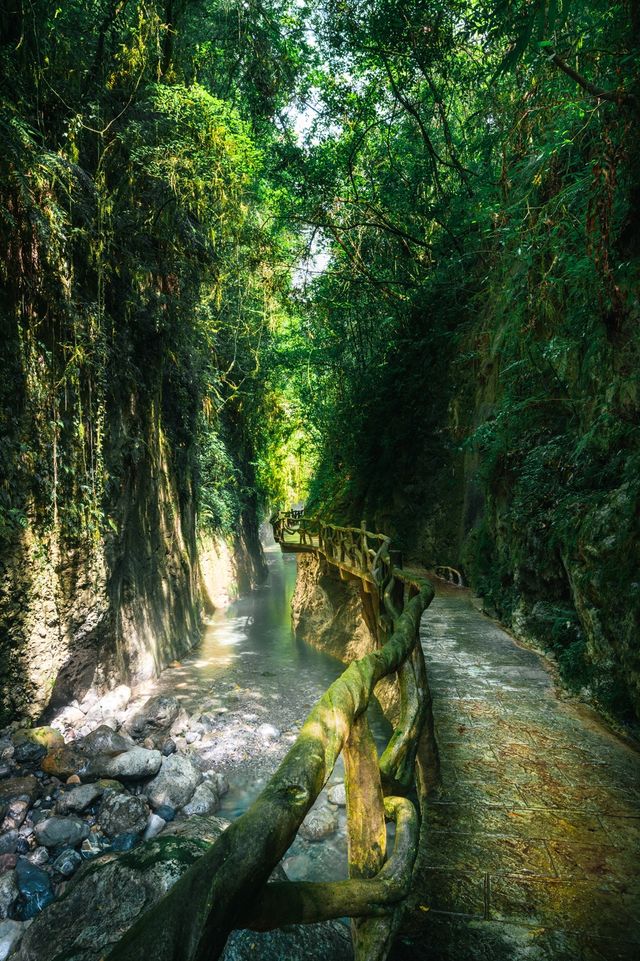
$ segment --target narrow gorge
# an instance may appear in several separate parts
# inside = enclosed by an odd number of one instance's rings
[[[298,961],[627,961],[638,953],[640,764],[640,4],[628,0],[1,0],[0,22],[0,961],[211,961]]]

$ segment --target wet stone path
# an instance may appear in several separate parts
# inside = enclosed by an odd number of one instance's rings
[[[441,758],[442,783],[429,808],[430,848],[423,883],[424,903],[414,930],[393,952],[394,961],[610,961],[640,958],[640,756],[608,732],[587,707],[560,697],[543,659],[519,645],[504,631],[474,608],[466,592],[444,587],[423,619],[421,633],[434,702],[434,717]]]

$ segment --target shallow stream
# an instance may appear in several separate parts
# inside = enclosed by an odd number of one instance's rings
[[[295,740],[300,727],[314,704],[345,668],[340,662],[295,638],[291,624],[291,601],[296,579],[296,557],[282,554],[277,546],[266,549],[269,578],[265,585],[212,615],[198,649],[176,666],[166,670],[154,682],[148,693],[168,692],[178,697],[190,715],[204,714],[212,730],[202,743],[193,743],[192,751],[206,754],[208,762],[227,776],[230,786],[219,813],[232,820],[248,809]],[[338,829],[322,840],[312,842],[298,836],[283,862],[290,879],[320,879],[341,878],[347,876],[345,810],[342,806],[333,812],[338,816]],[[370,722],[380,749],[385,746],[391,730],[377,706],[370,711]],[[329,780],[328,788],[344,779],[341,759]],[[326,791],[318,799],[317,806],[327,805]]]

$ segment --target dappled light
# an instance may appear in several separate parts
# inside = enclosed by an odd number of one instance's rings
[[[640,944],[640,0],[4,0],[0,19],[0,961],[631,961]]]

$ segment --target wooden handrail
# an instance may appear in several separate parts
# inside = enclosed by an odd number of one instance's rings
[[[351,916],[355,961],[385,961],[400,922],[410,887],[419,838],[418,816],[411,801],[402,796],[415,785],[422,809],[430,773],[416,753],[426,725],[429,696],[419,630],[421,617],[435,593],[430,583],[405,573],[393,558],[388,537],[359,528],[343,528],[314,519],[280,515],[272,520],[275,535],[283,549],[317,553],[344,575],[360,580],[366,616],[380,647],[349,665],[310,712],[289,752],[258,798],[180,878],[164,897],[138,920],[106,957],[106,961],[135,961],[148,956],[164,961],[213,961],[222,954],[229,932],[237,927],[266,928]],[[340,754],[344,752],[347,805],[349,881],[312,884],[267,881],[291,844],[303,820],[326,783]],[[378,681],[397,673],[400,695],[400,715],[389,743],[379,762],[366,712]],[[396,821],[396,844],[392,856],[387,860],[385,818]]]

